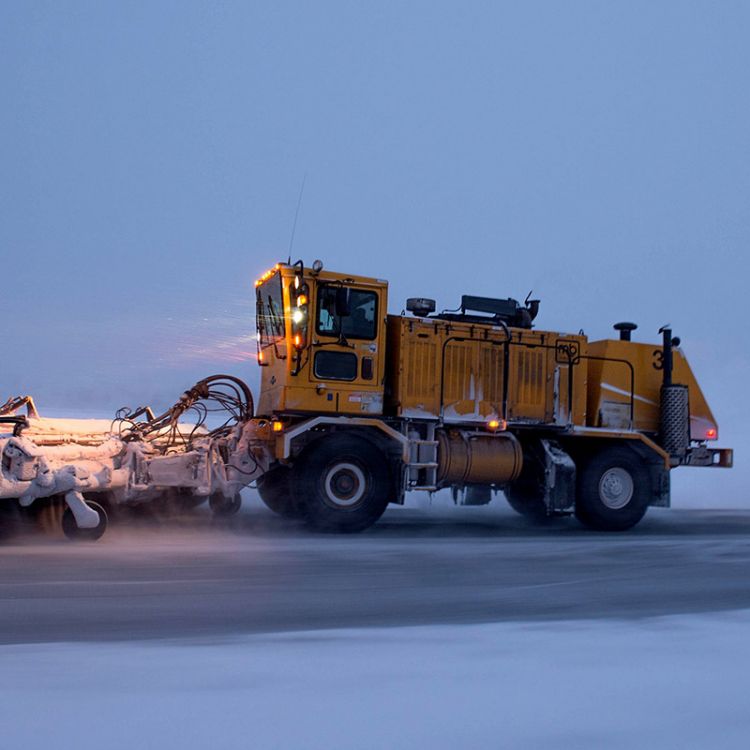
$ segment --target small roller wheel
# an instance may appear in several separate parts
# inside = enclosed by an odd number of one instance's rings
[[[214,515],[224,517],[234,515],[240,510],[242,503],[242,499],[240,493],[235,494],[233,498],[228,498],[218,492],[213,494],[209,498],[209,506]]]
[[[86,505],[90,508],[96,511],[99,516],[99,522],[97,526],[92,528],[79,528],[72,511],[67,505],[62,515],[61,523],[63,532],[67,538],[73,541],[97,541],[105,533],[108,523],[107,513],[99,503],[87,500]]]

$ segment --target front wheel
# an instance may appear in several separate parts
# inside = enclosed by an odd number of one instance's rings
[[[649,477],[647,470],[634,452],[627,448],[619,446],[606,449],[595,455],[578,468],[578,489],[576,501],[576,517],[585,525],[596,530],[617,531],[626,530],[634,526],[642,519],[650,502]]]
[[[299,499],[305,519],[310,526],[320,531],[359,532],[369,527],[379,519],[388,505],[392,488],[390,467],[383,453],[376,447],[364,439],[340,434],[323,438],[308,448],[294,471],[295,494]]]

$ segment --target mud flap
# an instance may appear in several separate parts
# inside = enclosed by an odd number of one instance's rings
[[[576,467],[573,460],[556,442],[543,439],[539,441],[542,448],[542,458],[544,466],[544,501],[549,514],[573,511],[575,501],[576,477]]]
[[[655,464],[649,467],[651,476],[652,486],[652,498],[649,505],[659,507],[671,507],[671,483],[670,470],[661,465]]]

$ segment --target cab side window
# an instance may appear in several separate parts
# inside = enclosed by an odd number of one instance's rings
[[[316,329],[318,334],[332,336],[343,334],[344,338],[371,340],[375,339],[377,334],[377,294],[371,291],[351,288],[349,298],[350,314],[343,316],[338,315],[336,309],[336,297],[339,286],[330,284],[321,286],[318,292]]]

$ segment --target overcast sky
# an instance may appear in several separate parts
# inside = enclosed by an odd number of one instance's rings
[[[252,282],[265,268],[286,257],[301,181],[307,177],[292,256],[323,259],[328,268],[390,279],[390,312],[400,312],[407,295],[433,296],[440,306],[455,306],[461,293],[523,297],[531,289],[543,299],[537,326],[607,337],[614,321],[638,321],[637,339],[656,341],[658,326],[671,322],[718,418],[722,444],[741,447],[749,421],[748,286],[750,227],[750,2],[340,2],[5,2],[0,2],[0,250],[2,257],[3,350],[0,395],[30,391],[43,407],[107,409],[148,401],[163,407],[201,375],[226,370],[256,383],[256,367],[246,355],[254,332]],[[741,493],[749,475],[741,465],[731,475],[684,471],[702,484]]]

